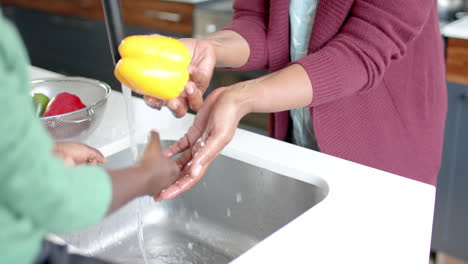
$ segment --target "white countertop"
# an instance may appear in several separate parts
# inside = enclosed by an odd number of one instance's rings
[[[468,16],[466,16],[462,18],[450,23],[446,25],[442,28],[442,35],[446,37],[457,38],[464,39],[468,39]]]
[[[222,154],[328,189],[329,193],[324,200],[284,227],[233,261],[235,263],[351,263],[427,264],[429,258],[433,211],[435,196],[435,187],[320,153],[302,148],[243,130],[238,129],[233,140],[224,150]],[[98,148],[107,155],[120,151],[128,146],[126,123],[122,95],[114,91],[109,100],[103,122],[87,143]],[[142,100],[135,99],[137,142],[144,142],[150,129],[155,128],[160,131],[162,139],[177,139],[184,134],[193,121],[193,116],[189,115],[181,119],[175,119],[168,110],[156,111],[146,107]],[[36,68],[31,69],[31,78],[39,78],[56,75]]]

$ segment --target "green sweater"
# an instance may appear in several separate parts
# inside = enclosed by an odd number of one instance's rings
[[[39,252],[42,240],[47,232],[64,232],[83,227],[98,222],[105,214],[111,199],[111,186],[109,178],[105,171],[96,167],[87,166],[66,168],[62,161],[52,155],[53,144],[39,120],[35,118],[29,89],[28,62],[24,47],[13,26],[2,17],[0,8],[0,127],[1,134],[0,141],[0,264],[21,264],[32,263]]]

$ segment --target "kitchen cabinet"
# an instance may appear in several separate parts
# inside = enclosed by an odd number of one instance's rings
[[[157,0],[121,0],[122,15],[127,24],[132,25],[145,27],[149,29],[161,31],[167,33],[172,33],[192,35],[192,15],[195,4]],[[57,14],[77,17],[82,18],[88,18],[103,21],[104,17],[102,7],[101,0],[43,0],[39,1],[21,0],[0,0],[0,3],[23,8],[42,11]]]
[[[123,0],[121,2],[122,14],[126,23],[133,25],[149,28],[169,33],[176,33],[191,36],[193,32],[193,17],[194,4],[186,3],[152,0]]]
[[[446,53],[447,59],[446,58],[447,76],[447,80],[449,81],[463,84],[468,85],[468,39],[448,38],[447,43],[447,49]]]
[[[448,112],[446,122],[443,156],[442,166],[438,178],[435,210],[432,241],[432,251],[440,251],[452,256],[466,260],[468,260],[468,149],[468,86],[458,83],[448,82]]]

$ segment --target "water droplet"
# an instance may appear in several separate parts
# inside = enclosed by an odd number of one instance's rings
[[[241,203],[242,201],[242,195],[239,191],[239,193],[236,193],[236,203]]]
[[[226,216],[229,217],[231,217],[231,209],[229,208],[227,208],[226,212]]]
[[[198,210],[197,212],[195,209],[194,214],[195,219],[198,219],[199,217],[199,215]]]
[[[188,243],[188,247],[191,251],[193,248],[193,243],[191,242]]]
[[[190,230],[190,224],[189,223],[185,223],[185,228],[187,231]]]

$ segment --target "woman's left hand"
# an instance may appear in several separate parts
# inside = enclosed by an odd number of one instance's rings
[[[102,153],[98,150],[89,146],[80,143],[72,142],[57,142],[54,147],[54,154],[63,160],[67,166],[71,166],[83,164],[93,164],[102,163],[106,162],[106,160]]]
[[[239,94],[235,87],[225,87],[217,89],[208,96],[196,117],[193,125],[181,139],[164,151],[164,154],[169,157],[179,154],[182,155],[175,161],[185,175],[172,185],[157,196],[155,200],[163,200],[172,198],[186,191],[196,184],[203,176],[210,165],[233,137],[238,124],[241,118],[248,113],[248,108],[242,106],[242,100],[239,100]]]

